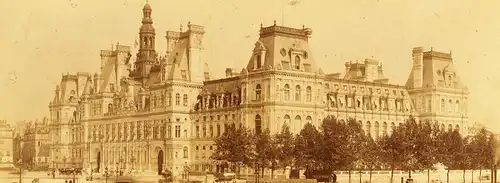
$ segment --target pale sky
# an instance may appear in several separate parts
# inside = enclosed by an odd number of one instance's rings
[[[249,59],[261,22],[266,26],[272,25],[274,20],[279,24],[299,28],[304,24],[314,30],[310,43],[316,63],[327,73],[344,71],[344,62],[359,60],[372,57],[383,62],[385,75],[391,83],[404,85],[411,67],[411,52],[413,47],[421,46],[444,52],[452,51],[455,64],[463,83],[468,85],[471,93],[469,99],[469,120],[482,122],[496,131],[500,131],[499,119],[500,115],[493,104],[500,104],[500,95],[495,95],[500,83],[500,67],[497,63],[500,57],[500,10],[500,1],[492,0],[473,1],[457,0],[440,1],[430,0],[305,0],[294,6],[284,6],[288,0],[149,0],[153,10],[152,16],[155,23],[157,51],[164,55],[166,30],[179,30],[181,23],[185,28],[188,21],[207,27],[204,42],[206,58],[212,70],[212,76],[223,77],[225,67],[233,67],[240,71]],[[60,81],[62,73],[95,72],[99,69],[101,49],[110,49],[112,44],[120,43],[132,46],[141,24],[143,0],[52,0],[48,1],[32,0],[0,0],[0,15],[2,24],[0,30],[0,118],[11,121],[40,118],[48,114],[48,103],[53,97],[55,87]]]

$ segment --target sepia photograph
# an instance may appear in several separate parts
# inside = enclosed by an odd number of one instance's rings
[[[500,1],[363,0],[35,0],[0,1],[0,98],[0,183],[294,183],[499,183],[500,157],[500,114],[495,107],[500,101],[500,65],[497,60],[500,56]]]

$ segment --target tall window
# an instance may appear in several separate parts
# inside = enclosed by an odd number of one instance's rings
[[[175,128],[175,136],[176,138],[180,138],[181,134],[180,125],[176,125]]]
[[[311,102],[312,100],[312,88],[309,86],[307,86],[306,91],[306,98],[307,102]]]
[[[376,121],[374,126],[375,130],[374,128],[375,132],[374,137],[377,138],[379,137],[379,123],[380,122]]]
[[[188,106],[188,98],[187,94],[184,94],[183,97],[183,104],[184,106]]]
[[[288,84],[285,84],[284,89],[284,100],[290,100],[290,88]]]
[[[210,133],[210,137],[214,137],[214,130],[212,125],[210,125],[209,128]]]
[[[200,130],[199,126],[196,126],[196,138],[200,138]]]
[[[176,93],[175,100],[175,102],[177,106],[180,105],[180,94],[178,93]]]
[[[167,105],[170,106],[172,105],[172,94],[169,92],[167,96]]]
[[[371,122],[369,121],[367,121],[366,126],[366,134],[370,136],[371,136]]]
[[[384,121],[382,125],[383,135],[387,135],[387,123],[385,122]]]
[[[217,130],[216,128],[217,133],[217,137],[220,137],[221,133],[221,129],[220,126],[221,128],[220,124],[217,124],[217,128],[216,126]]]
[[[257,84],[255,94],[255,99],[258,101],[262,100],[261,99],[261,94],[262,90],[260,84]]]
[[[188,149],[189,148],[185,147],[183,149],[183,158],[188,158]]]
[[[172,133],[171,135],[172,130],[172,126],[170,124],[167,128],[167,138],[172,138]]]
[[[256,55],[257,58],[256,59],[257,67],[255,68],[260,69],[262,67],[261,56],[262,55]]]
[[[453,103],[451,99],[449,99],[448,110],[450,113],[453,111]]]
[[[257,114],[255,117],[255,132],[256,134],[260,134],[262,132],[261,125],[261,116]]]
[[[294,124],[299,126],[300,127],[294,130],[296,130],[295,133],[299,133],[300,131],[304,126],[304,124],[303,124],[300,116],[298,115],[295,117]]]
[[[300,68],[301,61],[299,56],[297,55],[295,58],[295,69],[299,70]]]
[[[441,99],[441,112],[445,112],[445,100],[443,99]]]
[[[300,101],[301,97],[301,87],[298,85],[296,85],[295,91],[296,89],[295,94],[295,99],[296,101]]]
[[[455,107],[456,113],[459,113],[460,111],[460,105],[459,100],[456,100],[456,104]]]

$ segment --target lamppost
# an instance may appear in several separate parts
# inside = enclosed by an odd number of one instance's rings
[[[22,163],[23,165],[21,157],[18,161],[19,171],[19,183],[23,182],[22,181]]]
[[[108,167],[105,167],[105,177],[106,183],[107,183],[107,182],[109,175]]]
[[[75,162],[73,161],[75,161],[73,157],[72,160],[72,169],[73,179],[73,183],[75,183],[76,178],[75,175],[76,177],[75,170]]]
[[[91,143],[90,143],[92,139],[91,135],[88,135],[87,146],[88,157],[88,161],[91,173],[90,171],[90,174],[92,174],[93,170],[92,170],[91,155],[91,150],[90,152],[91,146],[90,148]]]
[[[147,153],[148,151],[146,159],[148,164],[149,165],[147,167],[149,172],[151,170],[150,163],[150,139],[151,135],[150,132],[151,124],[148,122],[145,123],[145,128],[146,128],[144,136],[146,140],[146,143]]]
[[[100,172],[102,158],[101,159],[103,152],[103,147],[104,149],[103,143],[103,139],[104,135],[102,133],[99,135],[99,139],[101,146],[101,150],[99,154],[98,170]]]
[[[52,178],[55,179],[55,170],[56,170],[55,166],[55,162],[56,161],[52,160]]]
[[[67,161],[66,157],[63,157],[63,165],[65,169],[66,167],[66,159]]]
[[[136,160],[134,156],[132,154],[131,156],[132,156],[131,158],[132,170],[133,173],[135,165],[135,160]]]
[[[184,165],[184,173],[185,177],[187,180],[188,183],[189,181],[189,179],[190,167],[186,165]]]

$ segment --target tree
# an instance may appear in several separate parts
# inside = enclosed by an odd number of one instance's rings
[[[283,168],[283,172],[285,172],[287,166],[288,166],[292,165],[293,161],[294,153],[294,137],[290,130],[289,126],[285,124],[282,127],[282,128],[281,132],[275,135],[274,142],[276,145],[277,156],[278,164],[279,167]]]
[[[495,145],[490,143],[490,132],[488,132],[485,128],[481,128],[478,132],[478,133],[474,134],[473,139],[475,146],[475,150],[473,153],[474,162],[476,162],[471,165],[475,166],[472,168],[478,168],[479,170],[479,177],[483,176],[482,175],[482,170],[490,167],[490,163],[493,158],[493,147],[490,145]]]
[[[416,158],[418,165],[414,168],[421,170],[427,170],[427,174],[428,182],[430,182],[430,170],[435,170],[434,164],[438,163],[437,162],[437,158],[436,154],[438,153],[437,144],[437,138],[436,138],[439,134],[440,130],[439,129],[439,124],[435,122],[434,126],[431,126],[431,123],[428,121],[418,123],[418,130],[416,133],[414,155]]]
[[[356,120],[352,118],[350,118],[347,123],[347,133],[348,137],[347,138],[349,143],[344,147],[341,148],[344,152],[344,160],[342,164],[343,165],[338,168],[343,168],[349,170],[349,181],[351,181],[351,171],[356,168],[359,168],[361,159],[360,157],[362,154],[362,148],[363,144],[365,141],[365,136],[364,132],[360,123],[356,122]]]
[[[321,132],[323,146],[321,149],[322,153],[321,154],[322,170],[321,171],[325,173],[332,173],[335,169],[346,165],[345,157],[349,155],[345,150],[349,143],[348,138],[348,130],[347,125],[338,122],[335,117],[329,116],[323,120],[321,127],[322,131]]]
[[[369,170],[369,174],[370,178],[369,177],[369,182],[371,182],[372,178],[372,171],[375,169],[380,167],[381,165],[380,157],[382,152],[378,141],[376,141],[370,136],[366,136],[366,139],[363,145],[361,156],[361,164]]]
[[[405,154],[401,153],[405,151],[403,142],[404,144],[404,135],[403,131],[404,127],[400,125],[401,126],[394,127],[390,136],[385,135],[381,138],[380,142],[382,153],[381,159],[386,163],[389,168],[390,166],[391,174],[391,182],[393,182],[393,173],[395,169],[401,165],[404,160],[404,155]]]
[[[450,131],[445,132],[442,137],[444,140],[444,147],[442,152],[442,158],[441,160],[443,164],[447,167],[447,182],[449,182],[449,173],[451,169],[462,169],[462,163],[464,152],[463,154],[464,147],[464,143],[462,138],[458,131],[456,130]]]
[[[255,152],[254,156],[254,161],[256,165],[257,171],[260,170],[263,177],[265,168],[271,168],[272,172],[276,168],[275,164],[277,157],[277,150],[276,146],[271,137],[269,129],[266,128],[263,132],[255,134],[254,142]]]
[[[322,145],[322,140],[320,132],[311,124],[308,122],[296,137],[295,140],[295,166],[307,169],[306,170],[306,176],[308,179],[311,175],[310,172],[323,168],[321,167],[322,163],[320,157]]]
[[[217,147],[211,157],[211,159],[217,160],[225,164],[228,163],[233,171],[239,172],[240,166],[245,165],[252,163],[252,145],[251,136],[249,130],[243,126],[237,129],[234,125],[227,125],[224,133],[214,141]]]

